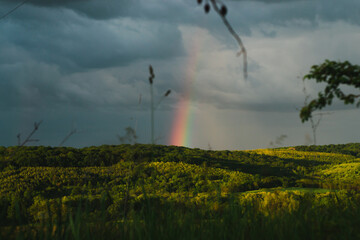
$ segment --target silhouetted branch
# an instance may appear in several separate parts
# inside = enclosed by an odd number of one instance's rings
[[[77,130],[76,129],[72,129],[69,133],[62,141],[59,145],[60,148],[71,136],[77,132]]]
[[[149,71],[150,75],[149,79],[150,87],[151,107],[151,144],[155,144],[154,133],[154,112],[164,98],[168,96],[171,92],[171,90],[170,89],[165,92],[165,93],[156,105],[154,105],[153,88],[153,80],[155,76],[154,73],[154,71],[151,65],[149,65]],[[142,98],[140,98],[139,103],[141,99]]]
[[[318,128],[323,116],[333,114],[330,112],[323,112],[319,113],[311,114],[308,118],[310,121],[311,126],[313,135],[313,144],[316,145],[316,134],[317,128]],[[303,80],[303,92],[305,96],[304,102],[304,106],[307,106],[308,104],[308,100],[311,96],[307,92],[304,79]],[[316,120],[314,120],[314,116],[318,116],[318,119]]]
[[[23,5],[28,1],[30,0],[25,0],[23,1],[16,6],[12,9],[0,17],[0,21],[4,19],[12,13]]]
[[[316,132],[319,125],[321,121],[323,116],[325,115],[329,115],[333,113],[329,112],[325,112],[323,113],[316,113],[311,115],[313,116],[309,117],[309,119],[310,121],[313,134],[313,140],[315,146],[316,144]],[[314,116],[318,116],[318,117],[317,121],[314,120]]]
[[[217,4],[217,0],[210,0],[211,3],[213,8],[218,15],[220,16],[223,21],[224,25],[225,25],[232,36],[234,37],[238,44],[240,48],[240,50],[237,54],[237,56],[243,55],[243,62],[244,60],[243,66],[244,78],[247,79],[247,52],[241,39],[237,33],[235,31],[231,25],[226,18],[227,10],[226,6],[222,4],[221,8],[219,8]],[[205,5],[205,11],[206,13],[210,10],[206,10],[206,6],[208,5]]]
[[[143,95],[139,94],[139,98],[138,103],[139,109],[140,107],[140,105],[142,101],[142,96]],[[134,129],[136,133],[137,130],[137,125],[138,121],[136,117],[135,119],[135,124]]]
[[[18,146],[20,146],[21,142],[21,135],[19,132],[17,135],[18,142]]]
[[[38,122],[35,122],[34,125],[34,129],[32,131],[25,140],[21,143],[21,136],[20,132],[17,136],[18,140],[18,145],[21,147],[25,145],[26,143],[31,142],[37,142],[40,140],[36,139],[31,139],[31,138],[36,131],[37,131],[39,127],[42,122],[42,120]]]
[[[170,95],[171,91],[170,89],[166,91],[165,94],[164,93],[158,102],[154,107],[154,109],[158,109],[157,108],[160,104],[166,97]]]
[[[151,144],[154,144],[154,110],[153,93],[153,80],[155,76],[153,72],[153,69],[151,65],[149,65],[149,69],[150,75],[149,79],[150,87],[151,107],[150,105],[151,111]]]

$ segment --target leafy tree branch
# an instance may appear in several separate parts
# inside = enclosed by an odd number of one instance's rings
[[[348,94],[344,92],[339,88],[344,85],[360,89],[360,65],[354,65],[347,61],[343,62],[339,62],[327,60],[322,64],[312,66],[309,74],[305,75],[303,79],[306,80],[315,79],[317,83],[325,82],[327,85],[323,91],[318,93],[318,98],[311,101],[300,110],[300,117],[303,122],[310,120],[314,111],[319,110],[327,106],[327,105],[331,105],[334,98],[335,97],[344,102],[344,104],[354,104],[356,99],[360,97],[360,94]],[[358,108],[360,105],[360,99],[356,104]]]

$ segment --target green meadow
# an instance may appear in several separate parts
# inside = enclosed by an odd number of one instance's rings
[[[360,143],[338,145],[314,146],[299,146],[284,148],[241,151],[214,151],[171,146],[149,145],[142,144],[90,147],[81,149],[65,147],[0,147],[0,239],[360,239]]]

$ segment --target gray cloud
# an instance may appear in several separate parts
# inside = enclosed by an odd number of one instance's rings
[[[0,57],[2,59],[16,59],[15,52],[19,52],[35,60],[58,65],[62,70],[71,71],[92,68],[99,68],[126,65],[138,59],[155,58],[166,58],[181,55],[183,54],[181,35],[177,28],[165,23],[154,23],[130,19],[122,21],[102,22],[84,19],[67,10],[65,11],[38,9],[30,9],[27,10],[34,10],[32,14],[35,18],[16,20],[8,23],[0,25],[0,30],[3,34],[0,37],[2,52],[9,52],[5,48],[11,47],[15,51],[10,54],[11,58]],[[19,56],[19,60],[24,56]]]
[[[0,58],[0,76],[3,80],[3,88],[4,94],[12,92],[31,99],[37,99],[28,92],[35,92],[46,99],[48,103],[60,101],[76,102],[80,105],[86,105],[86,101],[107,104],[111,102],[119,104],[126,101],[99,97],[96,101],[94,96],[106,95],[106,87],[101,94],[90,91],[102,89],[97,85],[102,78],[113,77],[110,68],[125,66],[129,67],[138,61],[145,61],[142,67],[146,69],[147,64],[157,62],[168,63],[162,77],[171,80],[167,83],[158,82],[161,89],[171,88],[180,94],[181,84],[184,79],[180,70],[186,62],[174,60],[185,55],[183,38],[178,26],[192,20],[194,25],[209,26],[209,34],[217,37],[221,43],[236,49],[235,43],[216,14],[205,15],[195,1],[174,1],[170,2],[152,1],[117,1],[113,0],[101,1],[38,1],[31,1],[0,26],[0,48],[2,54]],[[237,29],[249,29],[248,35],[256,27],[265,37],[274,37],[278,35],[278,28],[271,24],[279,23],[281,27],[296,26],[298,32],[305,31],[298,26],[307,26],[307,24],[287,23],[287,19],[309,19],[314,22],[317,15],[328,15],[330,19],[339,18],[344,14],[343,8],[338,8],[336,16],[326,9],[333,9],[335,4],[351,7],[351,0],[340,3],[333,0],[329,6],[323,1],[293,1],[289,3],[282,1],[250,1],[226,2],[232,9],[239,9],[239,14],[229,10],[229,19]],[[236,104],[237,98],[229,100],[226,94],[234,86],[226,85],[224,89],[216,87],[223,95],[211,97],[211,85],[205,87],[209,93],[198,93],[205,99],[207,95],[216,101],[206,100],[220,107],[225,106],[233,108],[261,109],[261,104],[265,104],[263,109],[271,109],[265,102],[277,107],[281,101],[270,101],[265,97],[263,103],[255,102],[251,99],[242,99],[250,102],[248,107],[243,104]],[[115,82],[109,85],[108,90],[120,89],[132,81],[129,72],[121,80],[125,85],[114,87]],[[250,70],[254,65],[261,66],[253,61],[249,66]],[[195,16],[203,19],[203,22],[194,20]],[[236,74],[227,78],[229,81],[232,77],[239,78]],[[58,84],[66,78],[68,83]],[[171,20],[168,22],[160,21],[161,18]],[[136,85],[131,87],[133,92],[136,92]],[[81,84],[81,78],[89,79]],[[260,24],[264,22],[269,22],[264,27]],[[109,68],[109,73],[100,70]],[[216,75],[213,71],[208,77]],[[163,64],[158,70],[165,69]],[[93,73],[98,80],[92,78]],[[20,89],[25,85],[28,89]],[[144,70],[143,77],[148,73]],[[115,16],[122,16],[118,20]],[[255,84],[256,79],[250,81]],[[8,8],[12,4],[6,4]],[[105,19],[100,21],[93,19]],[[14,98],[13,103],[18,102]],[[58,96],[56,89],[60,92]]]
[[[191,14],[187,15],[185,10],[188,10],[189,5],[193,7],[197,6],[196,2],[188,0],[180,1],[166,1],[166,2],[154,0],[130,0],[132,1],[124,0],[65,0],[67,1],[57,0],[50,1],[42,0],[30,0],[25,4],[48,9],[54,8],[63,9],[69,9],[79,14],[93,19],[106,20],[121,17],[125,17],[149,19],[166,19],[171,21],[174,19],[187,21],[187,19]],[[10,9],[15,6],[16,6],[12,0],[2,0],[2,2],[8,3],[5,9]]]
[[[335,21],[340,19],[348,21],[356,24],[360,24],[359,18],[359,12],[360,2],[356,0],[345,0],[341,1],[333,0],[317,0],[313,1],[303,0],[258,0],[248,1],[239,0],[237,1],[223,1],[229,7],[229,17],[240,29],[243,24],[265,23],[283,24],[287,21],[299,19],[314,21],[319,18],[329,21]],[[195,0],[178,0],[174,1],[148,0],[134,0],[130,1],[120,0],[68,0],[64,1],[56,0],[51,1],[41,0],[29,0],[26,5],[30,5],[39,7],[65,9],[69,9],[89,18],[106,20],[121,17],[139,18],[144,19],[163,20],[174,23],[200,24],[199,17],[205,16],[202,6],[198,6]],[[2,0],[6,4],[0,9],[4,13],[16,4],[11,0]],[[24,16],[24,6],[12,15],[19,17]],[[215,18],[209,16],[215,15],[211,11],[207,19],[211,19],[211,25],[215,24]],[[16,13],[21,12],[21,14]]]

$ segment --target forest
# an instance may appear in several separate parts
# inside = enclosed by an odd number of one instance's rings
[[[340,239],[355,239],[360,237],[359,225],[360,201],[360,143],[317,146],[299,146],[282,148],[241,151],[216,151],[147,144],[106,145],[82,148],[33,146],[25,147],[0,147],[0,216],[1,239],[205,239],[257,239],[265,236],[269,239]]]

